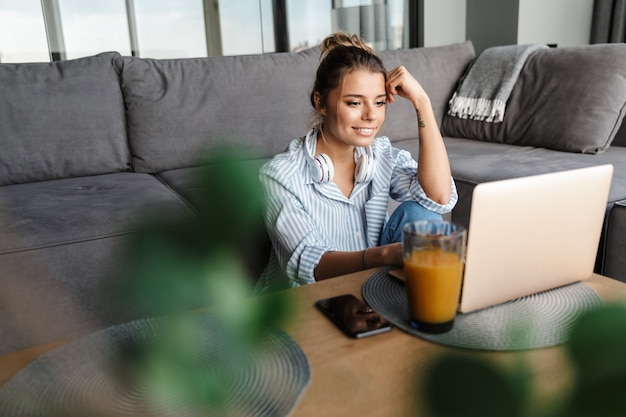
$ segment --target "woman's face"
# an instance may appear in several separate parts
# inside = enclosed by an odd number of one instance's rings
[[[326,141],[332,144],[364,147],[370,145],[382,126],[385,119],[387,96],[384,75],[380,73],[376,73],[363,70],[355,70],[345,75],[339,86],[331,91],[326,101],[326,106],[320,110],[324,118],[324,126],[323,131]]]

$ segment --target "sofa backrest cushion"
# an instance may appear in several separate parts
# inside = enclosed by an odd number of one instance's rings
[[[619,129],[626,112],[626,44],[597,44],[538,50],[529,56],[509,97],[502,123],[491,123],[458,118],[446,115],[442,127],[443,135],[517,145],[538,147],[562,151],[593,154],[604,151],[611,143]]]
[[[318,49],[314,48],[298,53],[282,53],[246,56],[228,56],[180,59],[145,59],[129,57],[117,58],[116,64],[120,72],[127,110],[129,140],[133,159],[133,166],[136,171],[157,173],[166,170],[197,165],[202,162],[203,154],[213,146],[226,146],[255,154],[260,157],[268,157],[283,151],[292,138],[305,134],[312,121],[312,110],[308,96],[313,82],[319,55]]]
[[[319,49],[315,47],[298,53],[291,53],[164,60],[121,57],[115,61],[121,76],[127,112],[129,141],[135,170],[154,173],[201,164],[203,154],[213,146],[224,145],[247,151],[253,151],[255,156],[266,158],[284,151],[290,140],[305,134],[312,124],[314,115],[309,99],[319,61]],[[474,49],[470,42],[448,46],[385,51],[379,53],[388,70],[402,64],[422,83],[429,95],[439,123],[458,79],[474,56]],[[388,107],[386,123],[381,134],[389,135],[393,141],[417,137],[417,122],[415,111],[407,100],[402,99]]]
[[[127,142],[124,106],[118,75],[111,61],[119,53],[109,52],[86,58],[48,63],[0,64],[0,185],[118,172],[130,169],[130,154]]]
[[[459,79],[475,56],[475,52],[471,40],[467,42],[443,46],[381,51],[379,55],[388,71],[402,64],[417,80],[429,96],[439,127],[448,108],[448,103],[457,85]],[[381,133],[389,137],[392,142],[417,137],[417,119],[415,110],[409,101],[403,99],[399,99],[387,107],[386,120]]]

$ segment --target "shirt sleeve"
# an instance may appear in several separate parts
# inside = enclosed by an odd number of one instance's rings
[[[458,200],[458,195],[455,183],[453,178],[451,178],[451,196],[448,202],[442,205],[434,201],[427,196],[417,178],[417,172],[418,164],[409,152],[392,147],[388,139],[385,141],[381,141],[382,149],[382,154],[393,161],[393,169],[390,182],[390,197],[398,202],[415,201],[424,207],[434,212],[441,214],[450,212],[454,207]]]
[[[319,228],[305,210],[296,194],[282,181],[272,176],[262,172],[260,178],[266,194],[265,221],[278,262],[288,278],[298,284],[303,284],[315,282],[314,271],[324,253],[331,248],[319,232]]]

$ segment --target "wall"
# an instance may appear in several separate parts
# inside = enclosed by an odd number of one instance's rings
[[[558,46],[568,46],[588,44],[591,30],[591,20],[594,0],[520,0],[518,34],[518,44],[533,43],[539,43],[558,44]]]
[[[537,43],[556,44],[560,46],[567,46],[588,44],[589,40],[594,0],[424,0],[424,46],[445,45],[471,39],[477,52],[481,51],[490,46],[512,44]]]
[[[466,27],[466,33],[467,39],[471,39],[477,53],[491,46],[517,44],[519,0],[470,0],[467,2]]]
[[[461,42],[466,39],[466,0],[424,0],[424,46],[438,46]]]

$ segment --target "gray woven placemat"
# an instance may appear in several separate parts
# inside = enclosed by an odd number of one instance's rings
[[[404,283],[388,275],[389,268],[384,268],[374,273],[364,284],[362,290],[364,299],[376,311],[397,327],[408,333],[433,342],[445,345],[480,350],[524,350],[552,346],[565,342],[569,331],[578,316],[584,311],[601,306],[602,302],[597,293],[590,287],[582,282],[572,284],[524,297],[505,303],[471,313],[457,315],[453,329],[444,334],[430,334],[417,331],[410,324]]]
[[[75,342],[52,351],[36,360],[13,377],[0,391],[0,413],[3,417],[100,416],[157,417],[174,416],[178,417],[213,416],[289,416],[309,384],[311,378],[309,364],[299,345],[280,329],[271,329],[263,335],[263,349],[242,356],[235,375],[226,386],[226,401],[209,409],[172,395],[155,397],[145,386],[120,381],[112,369],[121,347],[137,342],[158,340],[163,323],[163,319],[146,319],[115,326],[92,334]],[[203,371],[209,373],[230,370],[220,354],[231,347],[224,342],[218,321],[212,315],[195,313],[189,315],[191,329],[198,335],[200,340],[194,352]]]

